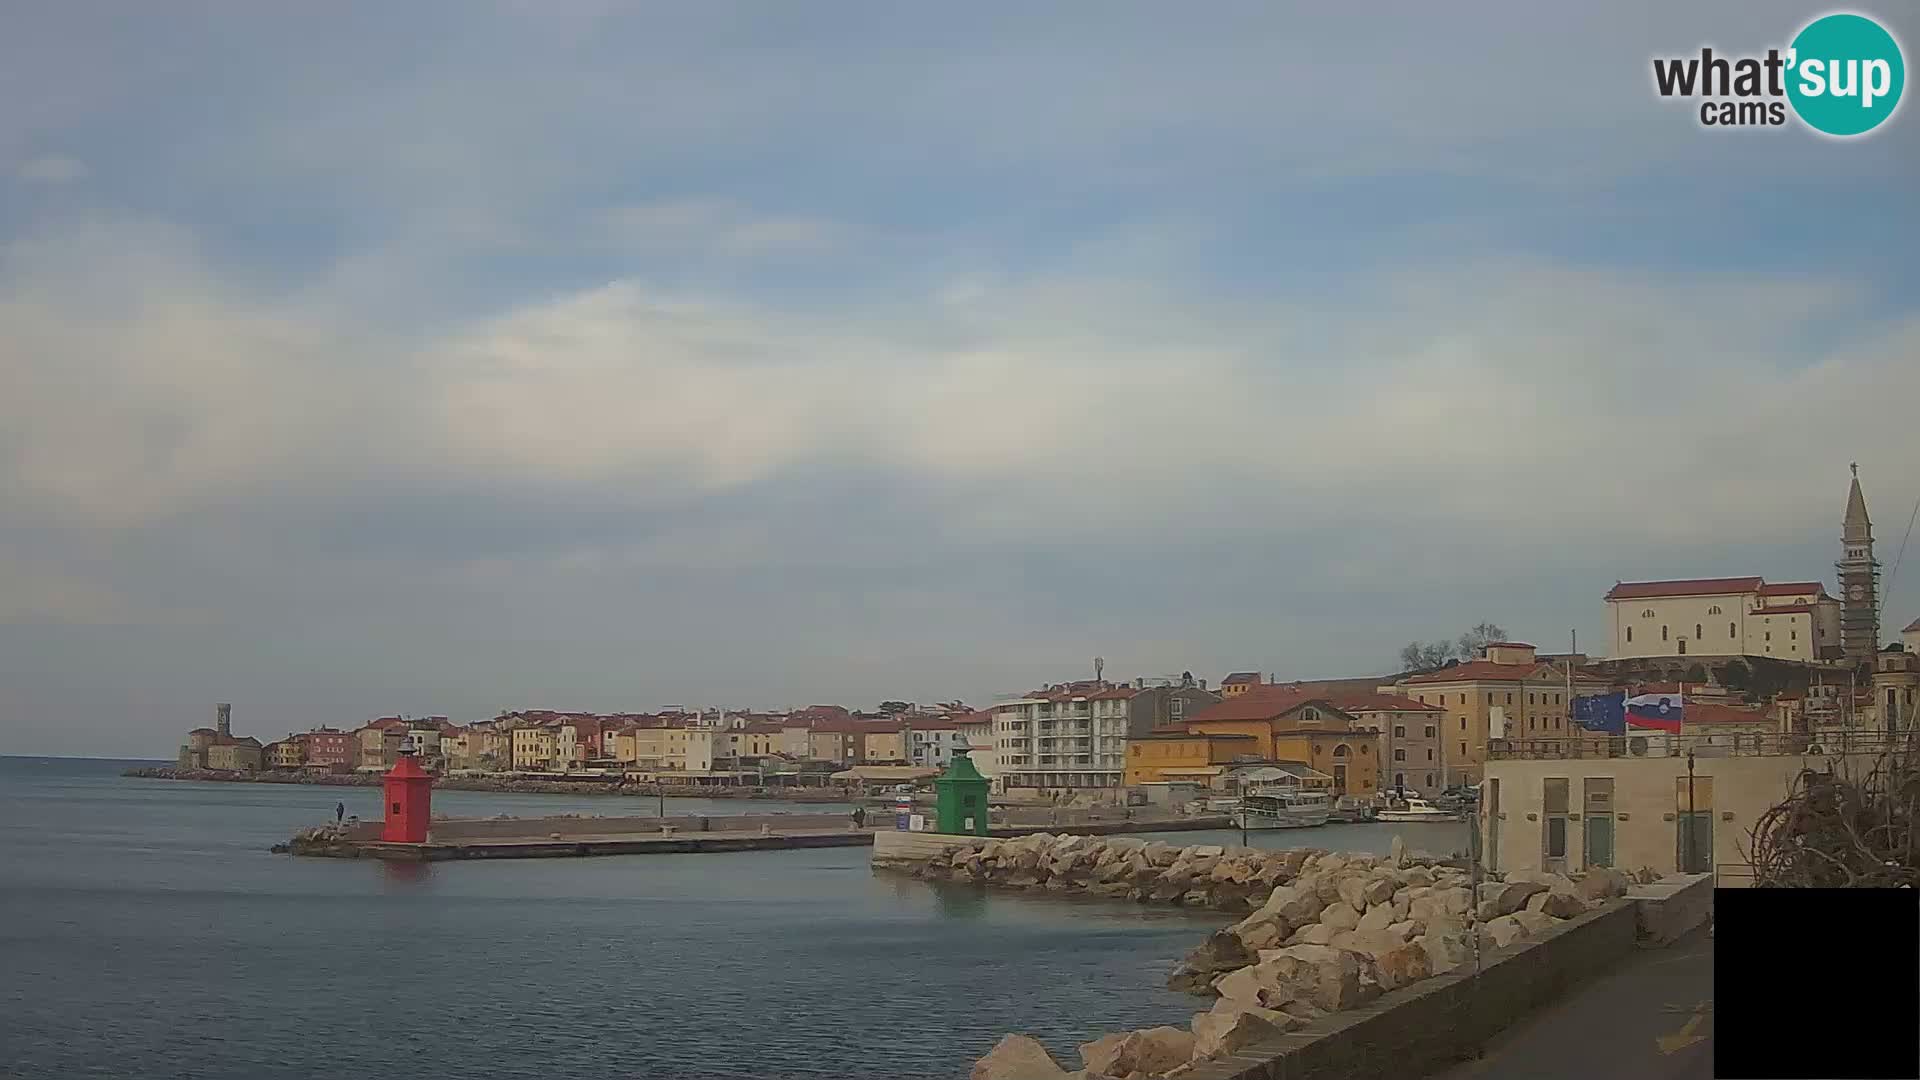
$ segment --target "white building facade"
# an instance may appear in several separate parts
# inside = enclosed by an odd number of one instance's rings
[[[1770,583],[1755,577],[1617,583],[1606,595],[1612,658],[1745,655],[1801,661],[1829,661],[1841,657],[1840,604],[1819,582]]]
[[[993,706],[993,734],[996,762],[1004,787],[1060,791],[1119,788],[1122,784],[1128,735],[1128,702],[1135,691],[1102,683],[1076,683],[1052,687],[1023,697],[1003,701]]]

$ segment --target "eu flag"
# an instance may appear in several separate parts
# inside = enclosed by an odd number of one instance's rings
[[[1616,692],[1609,694],[1576,697],[1573,702],[1573,721],[1587,731],[1617,736],[1625,734],[1626,722],[1625,693]]]

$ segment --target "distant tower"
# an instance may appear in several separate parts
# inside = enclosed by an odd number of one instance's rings
[[[225,703],[218,703],[216,707],[217,714],[216,731],[221,737],[230,737],[231,704]]]
[[[1874,557],[1872,529],[1858,477],[1858,464],[1851,464],[1853,474],[1843,524],[1843,558],[1835,564],[1842,596],[1841,643],[1845,658],[1849,664],[1870,663],[1878,648],[1878,596],[1879,564]]]

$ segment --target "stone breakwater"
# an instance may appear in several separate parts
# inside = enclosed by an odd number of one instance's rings
[[[1184,905],[1247,914],[1201,943],[1169,977],[1169,986],[1214,1000],[1185,1027],[1165,1026],[1104,1036],[1080,1047],[1083,1069],[1070,1074],[1032,1037],[1011,1033],[975,1064],[972,1080],[1150,1080],[1179,1077],[1203,1063],[1367,1002],[1386,992],[1474,961],[1476,949],[1505,948],[1624,895],[1633,877],[1605,868],[1576,879],[1540,872],[1518,872],[1474,886],[1468,870],[1424,855],[1406,853],[1397,838],[1388,857],[1315,850],[1270,851],[1213,845],[1177,847],[1159,841],[1038,834],[1017,839],[965,843],[905,868],[919,877]]]
[[[598,795],[644,797],[658,797],[660,786],[649,783],[627,784],[615,781],[568,781],[491,777],[436,777],[434,789],[534,794]],[[383,780],[380,773],[299,773],[269,772],[249,773],[170,767],[138,767],[124,770],[121,775],[136,778],[212,782],[243,782],[348,787],[379,787]],[[766,799],[793,802],[845,803],[852,797],[847,791],[834,788],[699,788],[668,785],[664,793],[670,797]]]

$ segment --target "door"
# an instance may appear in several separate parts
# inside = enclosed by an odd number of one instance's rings
[[[1333,767],[1334,787],[1337,794],[1342,795],[1347,794],[1347,764],[1335,764]]]
[[[1583,780],[1583,863],[1587,866],[1614,866],[1615,826],[1613,811],[1614,780],[1610,777],[1588,777]]]
[[[1587,866],[1604,867],[1613,865],[1614,822],[1611,815],[1588,814],[1584,821],[1584,861]]]

